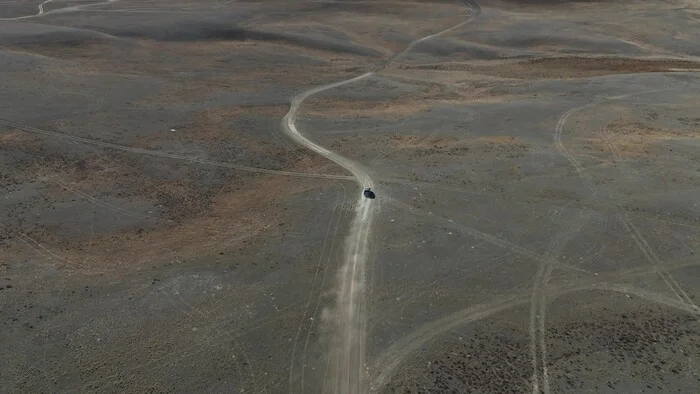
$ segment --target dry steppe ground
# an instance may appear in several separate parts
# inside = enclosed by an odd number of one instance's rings
[[[383,65],[412,42],[469,19],[469,23],[418,44],[369,78],[315,95],[303,103],[297,125],[308,138],[363,165],[375,181],[377,212],[372,230],[364,291],[367,336],[365,381],[370,390],[383,393],[630,392],[697,392],[700,380],[700,120],[700,1],[524,0],[305,1],[24,0],[0,2],[0,256],[0,386],[3,392],[322,392],[329,369],[326,312],[333,307],[337,273],[359,189],[343,168],[294,143],[279,127],[293,96],[316,86],[347,79]]]

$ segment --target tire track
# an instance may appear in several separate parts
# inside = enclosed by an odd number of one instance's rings
[[[530,302],[530,293],[522,293],[502,296],[485,303],[472,306],[456,312],[438,320],[426,324],[417,330],[395,342],[378,356],[373,364],[372,371],[380,371],[371,379],[370,392],[379,392],[389,381],[404,359],[438,336],[463,325],[481,320],[498,313],[525,305]],[[599,290],[634,295],[649,301],[668,306],[695,315],[700,315],[695,309],[682,302],[665,295],[630,286],[622,285],[610,282],[645,276],[656,272],[656,267],[652,265],[647,265],[613,274],[602,274],[597,277],[586,279],[576,283],[566,283],[551,286],[548,291],[549,296],[556,297],[580,291],[593,290]],[[699,266],[698,262],[693,259],[684,259],[678,263],[672,264],[677,267]]]
[[[16,123],[4,119],[0,119],[0,125],[17,129],[27,132],[63,139],[75,142],[138,154],[160,157],[223,168],[233,169],[250,172],[277,175],[313,178],[344,180],[350,180],[354,179],[353,177],[338,175],[306,173],[302,173],[245,166],[199,158],[152,150],[131,147],[62,133],[45,130]]]
[[[343,210],[341,205],[339,208],[339,212],[335,227],[333,236],[329,251],[330,251],[327,260],[329,264],[335,255],[333,252],[334,251]],[[308,348],[311,338],[312,328],[310,328],[307,334],[304,346],[302,362],[306,363]],[[314,316],[318,316],[318,311],[321,305],[321,301],[323,294],[319,293],[313,313]],[[320,286],[321,292],[324,287],[329,269],[325,269],[322,276]],[[346,195],[346,191],[345,187],[342,187],[342,196],[341,200],[345,200]],[[304,376],[304,368],[302,368],[302,380]],[[304,392],[304,388],[302,383],[301,392]],[[320,326],[321,322],[318,323]]]
[[[72,12],[81,11],[85,8],[90,7],[109,4],[118,2],[120,0],[107,0],[102,2],[96,3],[86,4],[71,6],[60,8],[45,12],[44,11],[43,6],[49,4],[55,0],[46,0],[39,5],[37,14],[21,16],[19,17],[4,18],[0,18],[0,21],[7,21],[28,19],[52,14]]]
[[[331,213],[326,232],[321,249],[309,292],[308,300],[293,343],[291,359],[289,370],[289,382],[288,384],[289,392],[294,392],[293,387],[295,372],[295,358],[298,345],[304,326],[306,323],[317,286],[316,285],[317,279],[321,271],[323,271],[318,292],[317,303],[315,311],[310,316],[316,316],[316,311],[323,293],[323,288],[328,267],[322,268],[322,264],[325,257],[329,239],[331,239],[328,258],[326,259],[330,262],[334,245],[338,230],[341,214],[337,205]],[[306,354],[306,344],[300,361],[302,366],[299,373],[300,379],[300,388],[299,392],[304,392],[304,370]],[[337,199],[338,203],[342,200],[339,190],[335,190],[338,192]],[[313,328],[313,324],[310,324],[308,331],[310,333]],[[332,227],[335,227],[332,237],[331,235]],[[345,193],[343,190],[343,198]]]
[[[44,11],[43,7],[47,4],[53,2],[53,0],[45,0],[45,1],[39,4],[38,6],[38,10],[36,14],[17,17],[7,18],[0,18],[0,20],[6,21],[15,20],[19,20],[37,17],[44,15]]]
[[[510,196],[506,194],[497,193],[483,192],[447,186],[441,183],[412,181],[392,178],[380,178],[379,181],[389,184],[396,184],[404,186],[424,187],[428,189],[434,189],[447,191],[461,194],[470,195],[505,201],[512,201],[528,203],[539,202],[545,202],[553,204],[560,207],[573,208],[580,208],[597,211],[603,213],[614,213],[618,211],[610,207],[610,203],[615,201],[610,199],[610,201],[599,198],[597,204],[584,201],[576,201],[545,197],[516,195],[516,197]],[[669,220],[668,218],[657,216],[642,212],[632,212],[631,214],[635,216],[643,217],[653,220],[676,224],[682,226],[700,228],[698,224],[685,223]],[[521,178],[524,180],[539,177],[543,177],[546,175],[534,175]],[[585,166],[586,172],[595,167],[603,167],[600,165]],[[607,206],[602,204],[607,202]]]
[[[670,273],[662,267],[660,260],[653,250],[648,244],[639,231],[633,224],[621,216],[619,218],[626,230],[631,236],[648,261],[658,268],[657,272],[662,279],[678,299],[695,309],[700,311],[700,309],[693,301]]]
[[[469,308],[470,314],[463,310],[438,321],[430,323],[394,344],[377,358],[374,369],[382,368],[381,372],[371,380],[371,391],[377,391],[386,385],[403,358],[436,336],[468,322],[475,321],[501,311],[533,301],[532,292],[527,300],[523,300],[526,296],[518,295],[501,299],[492,303],[488,307],[484,304]],[[697,313],[696,307],[687,304],[685,299],[678,297],[679,302],[639,289],[610,283],[596,284],[602,275],[580,283],[591,283],[586,285],[572,284],[567,292],[589,288],[621,292],[628,292],[653,301],[692,313]],[[547,388],[546,361],[546,347],[544,341],[544,302],[535,296],[536,303],[542,306],[534,309],[542,312],[542,319],[530,326],[535,328],[535,336],[534,353],[540,352],[541,356],[534,362],[542,366],[542,373],[538,373],[537,381],[533,377],[533,388],[539,390],[539,382],[543,382],[543,388]],[[571,164],[582,178],[586,178],[585,169],[566,149],[562,141],[563,130],[567,121],[574,113],[599,104],[606,99],[569,109],[560,117],[555,128],[554,138],[557,149]],[[608,97],[607,100],[618,100],[638,95],[655,93],[677,89],[662,89]],[[541,288],[537,282],[548,281],[549,273],[545,266],[541,266],[536,276],[536,288]],[[517,245],[507,245],[512,251],[526,255],[533,253]],[[651,258],[650,270],[646,269],[644,275],[647,271],[656,272],[659,268],[660,260]],[[551,296],[563,294],[562,286],[555,286],[546,292]],[[595,194],[598,190],[592,185],[591,189]],[[478,237],[496,243],[494,239]],[[542,262],[543,256],[536,256],[538,261]],[[404,181],[399,183],[411,184],[414,182]],[[540,368],[535,365],[535,372]],[[539,340],[539,346],[535,343]]]
[[[65,190],[82,197],[90,202],[95,206],[103,208],[117,213],[121,213],[128,216],[149,221],[154,221],[165,224],[172,224],[173,220],[156,217],[143,214],[121,207],[105,202],[79,190],[70,186],[56,177],[48,175],[42,175],[37,178],[44,183],[53,183],[58,185]]]
[[[55,0],[47,0],[38,5],[38,10],[36,14],[32,15],[17,16],[12,18],[0,18],[0,21],[13,21],[25,19],[36,18],[41,16],[55,14],[59,14],[69,12],[81,11],[85,8],[114,3],[118,2],[120,0],[109,0],[98,3],[86,4],[82,4],[60,8],[53,10],[44,12],[44,6],[54,1]]]
[[[625,230],[632,239],[648,261],[658,268],[659,275],[674,295],[682,302],[686,304],[695,310],[700,310],[671,274],[662,267],[659,259],[649,245],[637,228],[623,215],[616,209],[616,219],[623,225]],[[556,146],[559,151],[570,163],[575,169],[580,178],[589,184],[589,188],[593,193],[594,197],[599,197],[600,192],[607,192],[609,201],[613,199],[610,192],[597,187],[590,179],[583,166],[568,152],[561,139],[566,122],[571,115],[587,108],[600,104],[600,102],[595,102],[572,108],[561,116],[556,126],[554,136]],[[607,98],[610,100],[620,100],[631,97],[669,91],[678,89],[661,89],[627,94]],[[619,159],[619,155],[616,148],[612,148],[614,156]],[[605,138],[608,144],[611,144],[610,140]]]
[[[550,390],[549,378],[547,366],[546,327],[545,321],[547,301],[546,297],[547,289],[553,269],[560,265],[559,256],[568,243],[578,234],[588,221],[591,215],[589,212],[578,212],[571,226],[570,224],[565,231],[559,233],[552,241],[543,259],[539,265],[535,278],[532,290],[531,300],[529,330],[531,342],[530,346],[533,371],[531,380],[533,394],[543,393],[548,394]],[[559,209],[557,217],[561,215]]]
[[[621,215],[618,214],[618,219],[623,225],[628,233],[633,239],[646,258],[657,266],[661,265],[660,260],[638,229],[634,225]],[[657,272],[665,283],[678,298],[684,300],[689,305],[691,305],[700,310],[698,307],[675,279],[668,271],[662,269]],[[623,166],[627,167],[621,155],[619,150],[610,137],[605,127],[601,127],[600,130],[603,140],[610,148],[613,155],[613,160],[619,163]],[[633,168],[627,169],[636,174],[637,177],[641,177],[638,171]]]
[[[511,252],[540,262],[546,262],[547,258],[536,252],[504,239],[500,238],[488,233],[469,227],[455,223],[446,218],[429,213],[425,211],[411,206],[394,199],[390,199],[387,203],[406,209],[415,214],[440,222],[443,226],[460,231],[470,236]]]
[[[346,250],[345,261],[340,271],[337,300],[333,325],[335,337],[332,341],[329,357],[330,375],[324,386],[324,390],[340,394],[362,392],[366,392],[364,379],[366,318],[364,311],[364,302],[365,272],[368,249],[368,239],[371,228],[375,205],[361,195],[356,203],[355,214],[346,242]],[[297,129],[296,124],[301,104],[308,98],[318,93],[363,80],[386,68],[399,58],[421,43],[464,26],[480,13],[480,7],[475,3],[470,0],[464,2],[470,10],[469,19],[434,34],[413,41],[403,50],[372,70],[358,76],[345,80],[312,88],[297,95],[291,101],[289,110],[282,120],[282,128],[287,135],[301,145],[338,164],[350,172],[361,187],[372,187],[372,179],[363,166],[308,139]]]

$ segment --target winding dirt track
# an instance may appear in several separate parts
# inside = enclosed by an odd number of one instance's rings
[[[20,20],[25,19],[42,16],[44,13],[44,8],[43,10],[44,5],[45,5],[52,2],[54,0],[45,0],[45,1],[38,5],[38,10],[36,14],[22,16],[9,18],[0,18],[0,20]]]
[[[4,18],[0,18],[0,21],[5,21],[20,20],[38,17],[51,14],[71,12],[80,11],[87,7],[91,7],[99,5],[103,5],[117,2],[118,0],[107,0],[102,2],[96,3],[91,3],[64,7],[45,12],[43,7],[48,4],[53,2],[53,0],[47,0],[38,5],[38,10],[36,14],[22,16],[16,17]]]
[[[356,203],[355,214],[346,243],[345,260],[340,271],[337,298],[332,324],[334,336],[329,354],[329,372],[325,384],[325,391],[340,394],[366,392],[365,361],[365,313],[363,313],[365,276],[369,234],[370,234],[375,204],[361,195]],[[296,121],[302,102],[315,94],[365,79],[384,69],[397,59],[404,55],[420,43],[455,30],[467,24],[481,12],[480,7],[472,1],[463,1],[469,9],[469,16],[466,20],[441,31],[411,42],[402,52],[398,53],[373,70],[353,78],[313,88],[302,93],[293,98],[288,112],[282,120],[282,130],[298,143],[312,150],[343,167],[351,173],[361,187],[371,187],[372,179],[366,170],[359,164],[309,140],[296,128]]]

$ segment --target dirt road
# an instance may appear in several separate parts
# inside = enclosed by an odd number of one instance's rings
[[[116,2],[120,0],[108,0],[101,2],[84,4],[80,5],[70,6],[59,8],[49,11],[45,11],[44,6],[48,4],[53,2],[53,0],[46,0],[38,5],[38,10],[36,14],[26,15],[17,17],[5,18],[0,18],[0,20],[20,20],[33,18],[51,14],[63,13],[70,12],[80,11],[87,7],[89,7],[108,4]]]
[[[329,374],[325,383],[325,390],[334,393],[351,393],[366,392],[365,361],[365,315],[363,311],[363,301],[368,243],[375,205],[360,194],[355,209],[356,213],[346,241],[346,250],[344,262],[340,271],[336,304],[331,323],[335,334],[329,354]],[[296,128],[296,121],[300,108],[304,100],[318,93],[365,79],[385,68],[420,43],[455,30],[465,25],[481,12],[479,6],[471,1],[465,1],[470,10],[468,19],[441,31],[413,41],[404,49],[373,70],[349,79],[313,88],[302,93],[293,98],[288,112],[282,120],[282,129],[296,142],[335,162],[353,174],[359,185],[364,188],[372,186],[372,179],[367,171],[359,164],[309,140]]]
[[[364,276],[368,240],[371,227],[374,205],[360,194],[355,208],[356,214],[346,242],[346,250],[345,261],[340,271],[335,317],[332,323],[336,336],[333,340],[333,347],[330,351],[329,361],[331,366],[327,390],[340,393],[358,392],[362,391],[362,374],[364,363],[364,320],[361,313]],[[296,127],[295,123],[301,103],[307,98],[317,93],[364,79],[374,73],[369,72],[354,78],[314,88],[300,94],[293,99],[289,111],[285,116],[282,123],[283,129],[292,139],[338,164],[350,172],[361,187],[371,187],[372,178],[362,166],[305,138]]]

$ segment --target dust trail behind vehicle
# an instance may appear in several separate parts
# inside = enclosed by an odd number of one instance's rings
[[[329,375],[325,390],[329,392],[344,393],[365,391],[362,386],[363,380],[365,331],[364,315],[361,310],[363,305],[362,301],[367,245],[374,205],[361,194],[355,208],[356,214],[346,241],[346,250],[345,259],[338,277],[338,290],[335,310],[331,312],[329,322],[334,334],[328,360],[330,364]],[[369,72],[350,79],[314,88],[300,94],[293,99],[289,110],[283,119],[282,128],[292,139],[340,165],[351,173],[362,188],[371,187],[372,179],[362,166],[305,138],[296,127],[295,123],[301,103],[311,95],[330,89],[361,80],[373,74]]]

